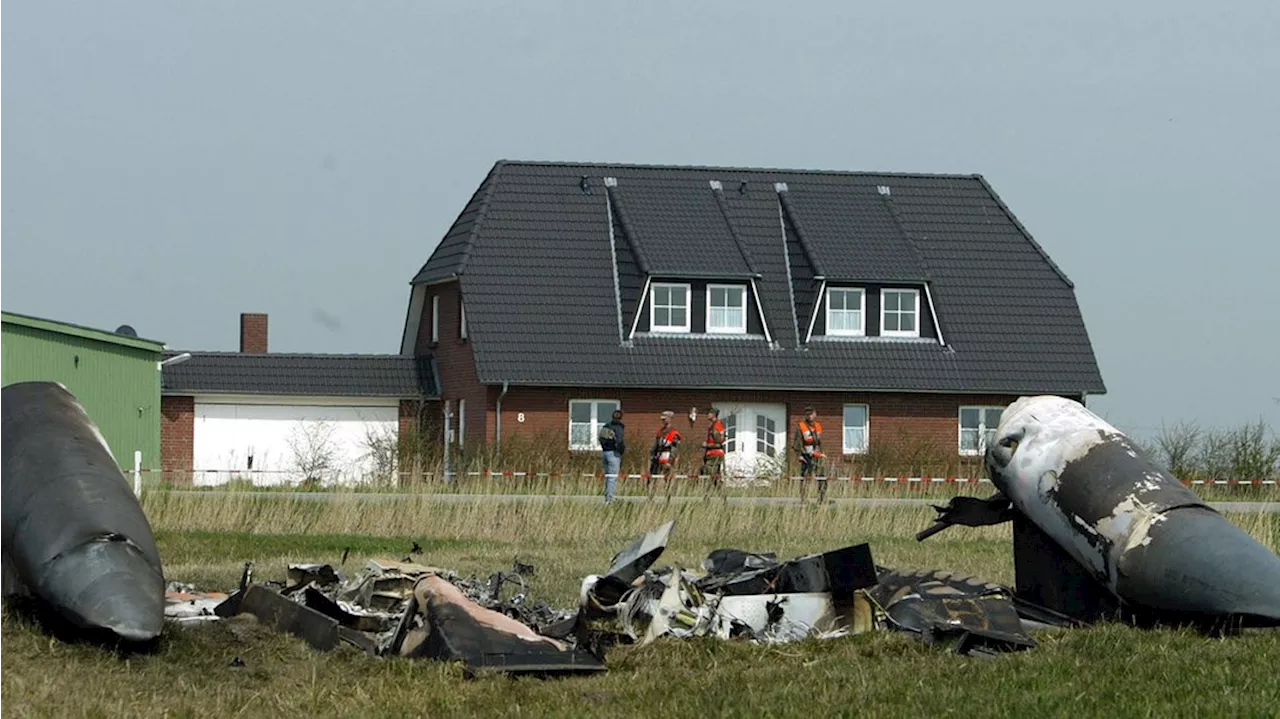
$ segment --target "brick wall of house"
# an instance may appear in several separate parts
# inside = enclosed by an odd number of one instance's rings
[[[484,441],[486,436],[486,410],[487,390],[478,380],[470,341],[460,338],[460,311],[458,282],[451,282],[427,287],[415,350],[416,355],[435,354],[439,366],[442,388],[441,401],[451,401],[456,418],[459,400],[465,400],[465,441],[470,444]],[[438,343],[432,343],[432,295],[440,296]]]
[[[182,484],[189,484],[191,480],[190,472],[193,468],[194,408],[194,396],[166,396],[161,397],[161,467],[166,480]]]
[[[631,454],[644,455],[660,425],[659,413],[668,408],[676,413],[676,427],[684,436],[688,453],[696,453],[706,431],[706,409],[714,403],[759,403],[786,404],[788,420],[788,441],[806,406],[814,406],[825,429],[824,445],[829,456],[841,455],[843,404],[851,403],[867,404],[870,414],[869,441],[872,451],[889,446],[932,446],[942,453],[958,457],[959,407],[963,405],[1006,405],[1016,399],[1018,395],[881,393],[828,393],[688,390],[666,391],[511,387],[503,402],[502,430],[504,439],[519,435],[541,438],[568,446],[568,400],[573,399],[615,399],[621,401]],[[698,407],[698,420],[691,426],[687,415],[692,407]]]

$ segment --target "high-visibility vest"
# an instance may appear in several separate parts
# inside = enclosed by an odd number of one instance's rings
[[[706,441],[708,446],[705,453],[705,457],[721,457],[725,456],[725,448],[724,444],[726,428],[722,421],[718,419],[709,427]],[[721,439],[716,439],[718,435]]]
[[[656,459],[660,465],[669,465],[672,463],[673,453],[681,438],[677,430],[672,428],[665,431],[660,429],[657,435],[655,446]]]
[[[798,425],[799,434],[801,439],[801,452],[807,455],[823,456],[821,449],[821,442],[822,426],[819,421],[810,424],[803,420],[801,420]]]

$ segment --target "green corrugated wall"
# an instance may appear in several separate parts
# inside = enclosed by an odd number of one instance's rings
[[[0,385],[29,381],[53,381],[62,383],[75,395],[102,433],[121,469],[132,470],[135,449],[143,452],[143,468],[158,469],[160,465],[160,402],[161,374],[156,364],[161,360],[160,344],[155,351],[11,322],[6,318],[0,343]],[[53,321],[41,320],[41,324],[56,325]]]

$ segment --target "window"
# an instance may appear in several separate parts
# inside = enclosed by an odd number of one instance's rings
[[[864,320],[865,308],[865,292],[861,289],[829,288],[826,293],[827,307],[827,322],[826,335],[861,336],[865,334]]]
[[[731,414],[723,420],[725,427],[725,449],[726,453],[732,453],[737,451],[736,428],[737,414]]]
[[[459,399],[458,404],[458,445],[461,447],[465,446],[466,414],[465,413],[465,399]]]
[[[468,336],[467,320],[465,306],[460,296],[459,301],[459,315],[460,319],[459,334],[460,339],[466,339]]]
[[[777,448],[777,426],[776,421],[761,414],[756,414],[756,454],[763,454],[769,457],[775,457]]]
[[[666,284],[654,283],[651,290],[650,311],[650,327],[652,332],[690,332],[689,314],[689,302],[690,286],[686,284]]]
[[[869,422],[869,407],[864,404],[848,404],[843,407],[843,453],[848,454],[866,453],[868,446]]]
[[[747,293],[745,287],[732,285],[707,285],[707,333],[747,333]]]
[[[1004,408],[992,406],[962,406],[959,410],[959,450],[961,455],[983,455],[987,446],[993,439]]]
[[[915,290],[883,290],[881,296],[882,315],[881,320],[881,336],[902,336],[919,337],[918,317],[919,313],[919,292]]]
[[[438,343],[439,339],[439,295],[432,295],[431,325],[431,343]]]
[[[569,400],[569,447],[574,450],[593,450],[599,447],[597,440],[600,428],[611,420],[612,412],[619,408],[620,404],[617,400]]]

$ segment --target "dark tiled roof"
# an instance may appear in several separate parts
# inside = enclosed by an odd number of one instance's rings
[[[297,354],[282,353],[246,354],[231,352],[193,352],[190,359],[164,367],[162,374],[162,391],[166,394],[241,394],[306,396],[430,398],[439,397],[435,367],[430,359],[388,355]],[[166,351],[166,358],[182,354],[177,351]]]
[[[586,386],[765,388],[1092,394],[1106,391],[1070,282],[1027,233],[980,176],[828,172],[727,168],[504,162],[498,162],[414,282],[459,277],[480,382]],[[742,275],[754,268],[760,304],[774,343],[723,337],[628,336],[647,266],[652,273]],[[833,280],[928,282],[944,341],[804,341],[822,273]],[[717,199],[710,182],[719,181],[724,189]],[[614,281],[613,252],[617,252],[618,286]]]

